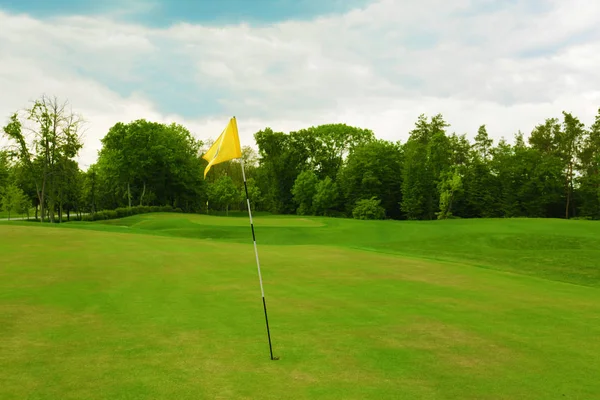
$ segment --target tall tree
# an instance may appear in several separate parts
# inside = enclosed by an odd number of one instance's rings
[[[409,219],[434,219],[439,203],[439,194],[438,185],[442,173],[449,168],[450,160],[450,143],[445,131],[448,125],[438,113],[429,123],[424,115],[419,116],[415,128],[411,132],[408,140],[404,147],[405,151],[404,160],[402,189],[402,209]]]
[[[452,208],[455,197],[462,188],[462,179],[458,167],[454,167],[452,170],[443,172],[440,180],[438,184],[438,189],[440,193],[440,201],[439,208],[440,210],[437,214],[438,219],[445,219],[452,216]]]
[[[297,214],[302,215],[310,215],[314,213],[313,201],[316,193],[317,193],[317,186],[319,181],[315,173],[311,170],[306,170],[299,174],[295,181],[292,191],[297,208]]]
[[[466,166],[462,175],[462,198],[458,199],[461,217],[490,217],[499,216],[498,207],[498,188],[496,176],[491,172],[491,164],[492,156],[494,152],[493,141],[489,136],[485,125],[481,125],[475,138],[474,143],[467,152],[468,154]]]
[[[39,100],[35,101],[32,106],[24,111],[20,117],[18,112],[12,115],[8,124],[3,130],[7,137],[11,140],[15,154],[26,169],[28,169],[29,175],[34,181],[41,210],[41,220],[44,220],[47,201],[48,214],[50,221],[54,222],[56,198],[56,187],[59,183],[57,167],[61,162],[75,158],[82,146],[80,135],[83,123],[81,118],[68,109],[68,102],[61,102],[55,97],[42,96]]]
[[[581,175],[579,179],[580,192],[582,197],[582,202],[580,209],[582,215],[594,219],[600,219],[600,108],[594,122],[584,136],[579,152],[579,158],[581,161]]]
[[[374,140],[356,147],[348,156],[345,164],[340,173],[338,183],[344,198],[346,212],[349,216],[359,200],[369,200],[375,197],[379,203],[386,211],[388,217],[397,219],[401,217],[400,203],[402,202],[402,190],[403,147],[398,143],[394,143],[382,140]]]
[[[0,151],[0,196],[4,188],[8,185],[10,173],[10,167],[9,156],[8,152],[4,151]]]
[[[565,218],[568,219],[571,214],[572,198],[576,166],[579,148],[584,137],[585,130],[585,126],[578,118],[573,116],[571,113],[563,112],[563,129],[558,141],[558,145],[559,153],[564,165],[566,201],[565,210]]]
[[[114,207],[126,205],[130,207],[135,203],[141,205],[169,205],[182,208],[188,211],[193,209],[198,210],[206,200],[205,182],[202,178],[205,162],[199,158],[201,143],[194,139],[185,127],[175,124],[168,125],[142,120],[137,120],[128,124],[116,123],[102,140],[103,147],[100,152],[95,172],[99,175],[98,183],[102,189],[100,203]]]
[[[225,209],[227,216],[229,211],[230,206],[238,201],[240,194],[239,190],[238,190],[230,177],[226,176],[223,176],[210,185],[208,192],[209,204],[212,204],[216,208]]]
[[[11,213],[17,213],[21,214],[27,212],[29,203],[27,196],[25,194],[20,188],[13,184],[9,184],[4,190],[0,198],[0,205],[3,211],[8,212],[8,218],[10,221]]]
[[[292,188],[299,173],[307,168],[308,151],[293,141],[292,136],[267,128],[255,134],[255,139],[259,148],[260,166],[256,176],[257,182],[264,196],[268,210],[277,213],[293,213],[295,209],[292,192]]]
[[[493,144],[493,139],[489,138],[489,136],[485,125],[481,125],[478,130],[478,132],[475,138],[475,142],[473,146],[474,149],[480,157],[484,160],[489,160],[490,154]]]
[[[339,190],[337,184],[328,175],[316,185],[316,190],[313,201],[315,214],[327,216],[337,206],[337,201],[339,197]]]
[[[372,131],[354,127],[343,124],[326,124],[315,127],[312,127],[295,132],[291,132],[290,135],[296,146],[305,150],[308,158],[308,163],[311,169],[313,169],[319,178],[323,179],[328,176],[332,179],[336,178],[346,156],[358,146],[365,144],[375,139]]]

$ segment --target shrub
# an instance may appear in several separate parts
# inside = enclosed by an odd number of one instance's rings
[[[132,212],[127,208],[118,208],[114,210],[117,213],[118,217],[119,218],[123,218],[132,215]]]
[[[115,219],[119,218],[119,216],[116,210],[106,210],[108,211],[104,211],[105,218],[103,219]]]
[[[375,197],[370,198],[372,199],[364,199],[357,201],[356,205],[352,212],[353,217],[356,219],[368,220],[383,219],[385,218],[385,209],[380,205],[381,201]]]
[[[123,207],[112,210],[97,211],[96,213],[83,215],[80,220],[78,217],[77,220],[86,221],[93,221],[115,219],[123,218],[134,215],[155,212],[176,212],[180,213],[183,212],[181,208],[174,209],[170,204],[165,206],[134,206],[130,208]]]

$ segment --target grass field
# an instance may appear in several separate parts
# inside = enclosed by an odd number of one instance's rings
[[[153,214],[103,222],[63,224],[54,228],[26,222],[0,222],[0,399],[537,399],[600,399],[600,225],[586,221],[538,220],[453,220],[428,222],[358,221],[338,219],[263,216],[255,220],[274,349],[280,361],[270,361],[248,218]]]

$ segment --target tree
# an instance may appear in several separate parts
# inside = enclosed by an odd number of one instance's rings
[[[587,132],[586,132],[582,141],[582,145],[579,150],[579,158],[581,161],[581,175],[578,179],[582,199],[580,209],[581,215],[595,219],[600,219],[600,110],[599,108],[595,121]]]
[[[38,198],[41,211],[41,220],[44,221],[47,202],[49,221],[54,222],[56,198],[56,188],[60,179],[57,165],[66,160],[72,160],[78,153],[82,146],[80,134],[83,123],[82,119],[68,109],[68,102],[60,103],[57,98],[42,97],[36,100],[32,106],[24,111],[22,116],[15,112],[11,117],[10,122],[2,129],[13,145],[13,152],[29,173],[29,177],[33,180]]]
[[[493,140],[489,138],[486,127],[485,125],[481,125],[475,138],[475,143],[473,147],[479,156],[484,160],[488,160],[490,155],[491,150],[493,145]]]
[[[329,176],[317,183],[316,192],[314,196],[313,203],[315,214],[329,216],[330,211],[336,207],[336,202],[339,196],[339,193],[337,185]]]
[[[354,219],[368,220],[385,219],[385,209],[379,204],[381,204],[380,200],[375,197],[370,198],[372,199],[366,199],[358,200],[354,208],[353,207],[352,215]]]
[[[137,120],[128,124],[116,123],[102,140],[103,145],[96,165],[97,181],[99,185],[100,204],[114,208],[126,205],[131,208],[134,201],[140,205],[169,205],[182,208],[187,211],[199,210],[206,201],[206,183],[203,179],[203,170],[206,162],[198,157],[202,143],[194,139],[186,128],[177,124],[166,125],[142,120]]]
[[[351,214],[358,201],[364,199],[378,198],[389,217],[397,219],[401,217],[400,204],[402,200],[402,179],[403,157],[402,146],[398,143],[394,143],[382,140],[374,140],[356,147],[349,155],[338,179],[338,183],[344,198],[346,213]]]
[[[415,129],[411,132],[408,140],[404,147],[404,159],[402,189],[402,199],[401,208],[406,214],[408,219],[433,219],[439,203],[439,196],[438,185],[441,175],[449,166],[451,153],[449,140],[445,133],[445,128],[449,126],[439,114],[431,118],[429,123],[424,115],[419,116]]]
[[[307,150],[293,141],[291,136],[280,132],[274,132],[271,128],[257,132],[254,136],[259,149],[260,165],[257,171],[257,182],[264,196],[267,209],[275,213],[292,213],[296,211],[292,190],[296,179],[300,172],[306,169],[308,156]]]
[[[257,209],[257,205],[261,204],[262,200],[263,200],[261,191],[256,182],[254,178],[247,178],[247,185],[248,195],[250,202],[252,211],[255,211]],[[243,188],[239,198],[245,199],[246,194]]]
[[[326,124],[315,127],[311,127],[290,133],[290,137],[296,148],[301,148],[306,152],[308,165],[317,175],[321,179],[328,177],[335,179],[343,163],[344,158],[357,147],[374,140],[374,135],[372,131],[354,127],[343,124]]]
[[[297,206],[297,215],[309,215],[314,213],[313,201],[316,193],[317,193],[317,186],[319,181],[315,173],[311,170],[306,170],[299,174],[292,189],[293,198]]]
[[[271,211],[279,213],[290,213],[296,211],[296,203],[293,198],[292,189],[298,176],[302,171],[309,170],[313,171],[319,179],[329,178],[335,181],[343,164],[344,159],[356,147],[374,139],[373,133],[369,130],[353,127],[343,124],[327,124],[300,130],[286,134],[279,132],[274,132],[269,128],[256,133],[254,137],[259,148],[260,166],[257,171],[257,180],[265,197],[265,202]]]
[[[8,213],[8,218],[10,221],[11,213],[17,213],[21,214],[27,212],[28,214],[29,205],[29,201],[27,197],[20,188],[13,184],[11,184],[6,187],[2,196],[1,201],[2,210]]]
[[[569,219],[570,213],[570,208],[572,205],[572,198],[576,165],[578,153],[585,130],[585,126],[580,120],[569,113],[563,112],[564,121],[563,122],[563,129],[559,138],[558,143],[559,154],[564,166],[566,199],[565,212],[565,218]]]
[[[98,168],[96,164],[90,166],[88,170],[84,174],[83,172],[82,180],[81,201],[84,205],[84,209],[88,211],[93,214],[97,211],[97,207],[99,195]]]
[[[209,204],[212,204],[219,208],[226,210],[226,215],[228,215],[229,207],[238,201],[240,193],[233,182],[231,178],[227,176],[224,176],[209,186],[208,196]]]
[[[0,151],[0,196],[3,190],[8,184],[10,173],[10,167],[9,156],[8,152],[4,151]]]
[[[456,167],[451,171],[444,172],[438,185],[438,189],[440,193],[439,211],[437,214],[438,219],[445,219],[452,216],[452,208],[454,197],[462,188],[462,179],[457,167]]]

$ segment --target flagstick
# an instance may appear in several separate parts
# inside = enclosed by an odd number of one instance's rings
[[[270,354],[271,360],[276,360],[279,358],[274,358],[273,355],[268,319],[266,303],[265,298],[261,273],[259,260],[252,217],[249,197],[247,185],[243,160],[244,159],[240,158],[243,178],[246,197],[247,205],[252,233],[254,248],[259,279],[261,291],[263,307],[265,316],[269,345]]]

